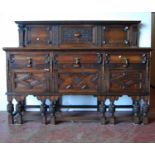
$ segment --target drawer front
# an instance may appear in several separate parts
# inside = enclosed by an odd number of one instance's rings
[[[35,52],[31,53],[22,53],[14,54],[10,54],[9,59],[9,67],[12,69],[43,69],[48,70],[50,67],[50,55],[49,53],[44,54]]]
[[[19,71],[15,71],[11,74],[13,74],[12,79],[12,86],[13,84],[12,88],[14,92],[18,92],[33,93],[38,93],[49,92],[49,76],[47,72],[30,71],[23,71],[17,70]]]
[[[137,46],[138,33],[137,33],[138,31],[137,26],[133,27],[125,25],[109,25],[105,26],[102,26],[102,46],[107,47],[122,47]]]
[[[90,70],[84,71],[80,69],[75,71],[71,70],[63,71],[58,72],[58,92],[61,93],[80,93],[78,94],[87,93],[85,94],[92,93],[97,93],[98,83],[99,76],[97,70]]]
[[[82,54],[77,52],[73,53],[68,53],[67,51],[65,55],[65,52],[60,54],[55,54],[54,59],[56,63],[59,66],[57,67],[64,68],[91,68],[98,67],[102,62],[102,53],[95,53],[85,52]]]
[[[123,52],[119,53],[106,53],[105,63],[108,65],[114,66],[114,67],[118,66],[123,67],[128,67],[133,65],[137,65],[140,64],[138,65],[146,64],[148,60],[148,55],[144,53],[130,53]]]
[[[41,25],[34,25],[30,26],[26,26],[25,31],[25,46],[41,47],[44,46],[52,46],[53,42],[52,37],[52,28],[51,26]]]
[[[111,93],[138,93],[146,91],[146,77],[145,73],[146,74],[144,70],[127,70],[129,71],[121,70],[109,70],[109,80],[108,91]]]
[[[85,47],[91,47],[96,46],[97,40],[97,27],[93,25],[62,25],[61,27],[60,25],[59,36],[59,46],[66,47],[79,47],[79,46],[83,47],[87,46]]]

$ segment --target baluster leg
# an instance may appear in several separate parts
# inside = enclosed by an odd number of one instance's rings
[[[53,100],[53,101],[49,107],[49,109],[51,117],[51,124],[55,125],[56,123],[56,113],[55,115],[56,111],[56,100]]]
[[[106,109],[105,100],[102,100],[100,103],[100,108],[99,108],[102,115],[101,118],[101,124],[106,124],[107,123],[107,119],[105,113],[106,115]]]
[[[133,108],[134,120],[135,125],[136,124],[140,124],[140,100],[134,100]]]
[[[115,109],[114,100],[110,100],[109,109],[110,114],[111,112],[110,122],[111,124],[115,124],[116,120],[114,113],[115,113]]]
[[[13,114],[14,110],[14,106],[12,102],[13,101],[9,101],[9,103],[7,104],[8,118],[8,123],[10,124],[14,124],[14,115]]]
[[[144,99],[144,103],[142,105],[142,120],[143,124],[148,124],[148,118],[149,110],[149,106],[148,99]]]
[[[23,120],[22,107],[22,101],[18,101],[18,104],[17,102],[16,106],[17,120],[18,125],[19,124],[23,124]]]
[[[42,122],[43,124],[47,124],[47,106],[45,102],[47,101],[45,100],[43,100],[41,105],[40,108],[42,118]]]

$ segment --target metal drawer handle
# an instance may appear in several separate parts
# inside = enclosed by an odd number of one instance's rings
[[[31,57],[27,57],[27,66],[28,68],[32,67],[32,58]]]
[[[64,88],[69,89],[73,86],[72,85],[68,85]]]
[[[125,57],[123,57],[124,62],[125,62],[123,66],[124,67],[128,67],[129,63],[129,59]]]
[[[82,89],[86,89],[87,87],[87,85],[84,85],[80,88]]]
[[[49,72],[50,71],[49,68],[44,68],[44,71]]]
[[[124,62],[123,67],[128,67],[129,63],[129,59],[126,57],[122,57],[121,55],[117,57],[119,57],[120,60],[121,58]]]
[[[38,37],[35,39],[38,41],[41,39]]]
[[[79,68],[81,66],[80,62],[80,58],[76,57],[73,59],[75,59],[75,63],[73,65],[74,68]]]

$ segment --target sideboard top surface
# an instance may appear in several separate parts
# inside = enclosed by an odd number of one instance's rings
[[[128,25],[133,24],[138,24],[142,21],[135,21],[121,20],[123,21],[117,20],[111,20],[113,21],[109,20],[54,20],[56,21],[52,20],[54,21],[15,21],[16,24],[22,24],[37,25],[44,25],[48,24],[47,25],[51,24],[54,25],[52,24],[56,25],[67,24],[72,25],[76,24],[74,25],[79,24],[93,24],[98,25],[107,24],[105,25],[111,24],[109,25],[114,24],[130,24]]]

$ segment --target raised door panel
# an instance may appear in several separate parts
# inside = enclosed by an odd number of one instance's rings
[[[93,25],[63,25],[59,27],[59,46],[62,47],[96,47],[97,45],[97,26]]]
[[[17,92],[22,93],[20,92],[29,93],[48,93],[50,89],[49,86],[50,86],[49,81],[49,74],[47,72],[35,71],[24,71],[16,70],[18,71],[13,71],[12,76],[12,84],[13,84],[12,88],[14,92]]]
[[[102,29],[102,46],[107,47],[127,47],[131,45],[130,36],[130,27],[122,25],[110,25],[106,26],[103,26]]]
[[[144,93],[146,90],[146,86],[147,82],[146,79],[145,70],[120,70],[112,69],[108,71],[108,79],[109,83],[107,85],[107,89],[109,93],[131,94],[135,95],[140,93]]]
[[[69,71],[68,69],[68,72],[62,71],[63,72],[58,72],[58,92],[61,93],[66,93],[77,94],[75,93],[82,94],[97,94],[97,92],[99,84],[99,75],[97,71],[98,70],[82,71],[84,70]]]

